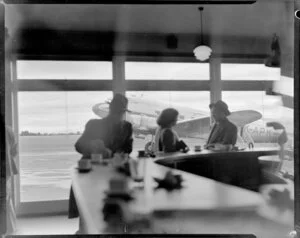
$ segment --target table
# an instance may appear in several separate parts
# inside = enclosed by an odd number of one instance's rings
[[[242,157],[246,155],[250,155],[257,158],[261,156],[263,156],[278,155],[279,151],[279,149],[278,148],[270,147],[260,147],[262,148],[257,148],[247,149],[239,151],[227,151],[229,152],[220,151],[204,150],[197,152],[192,150],[186,153],[179,152],[169,153],[162,153],[158,156],[156,158],[154,161],[160,163],[173,163],[191,160],[208,158],[212,158],[216,157],[226,159],[230,159],[236,157]],[[267,160],[270,161],[270,158]],[[262,160],[264,161],[263,157]]]
[[[135,233],[232,233],[253,233],[260,234],[260,237],[276,237],[276,235],[282,235],[283,230],[289,232],[292,228],[286,225],[276,224],[257,214],[261,206],[265,206],[264,199],[261,194],[236,187],[220,183],[207,178],[202,177],[174,169],[175,173],[180,173],[183,177],[185,181],[183,189],[170,192],[161,189],[154,191],[155,184],[151,176],[162,177],[170,168],[156,164],[150,159],[146,159],[147,170],[144,189],[139,189],[135,191],[136,199],[128,206],[140,212],[151,212],[154,218],[151,230],[146,230],[132,231]],[[102,210],[103,204],[103,200],[105,196],[104,192],[108,187],[108,182],[111,177],[118,173],[110,167],[106,167],[99,165],[94,165],[92,171],[88,173],[79,173],[74,169],[72,176],[72,183],[73,189],[80,215],[81,220],[84,225],[83,233],[88,234],[92,234],[107,233],[106,225],[103,221]],[[159,217],[160,212],[166,212],[170,214],[169,216]]]
[[[156,157],[155,162],[159,164],[174,168],[198,175],[213,179],[217,181],[237,186],[258,192],[260,184],[265,180],[261,169],[263,164],[269,163],[269,161],[259,161],[259,157],[267,155],[274,155],[278,154],[278,149],[263,147],[265,148],[246,149],[242,151],[233,151],[227,152],[204,150],[197,152],[191,151],[187,153],[175,152],[177,153],[163,153]]]

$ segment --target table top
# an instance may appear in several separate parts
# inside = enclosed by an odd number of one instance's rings
[[[153,189],[157,186],[152,177],[164,178],[165,173],[171,169],[154,163],[151,159],[143,159],[147,168],[145,176],[145,185],[143,189],[136,188],[134,191],[135,200],[129,203],[130,208],[140,213],[165,212],[180,212],[187,213],[194,212],[206,213],[246,212],[253,211],[257,209],[262,205],[264,201],[261,195],[257,193],[236,187],[220,183],[213,180],[188,173],[172,169],[175,174],[181,174],[184,180],[182,189],[169,192],[163,189]],[[74,168],[72,175],[72,186],[80,214],[86,222],[88,230],[90,234],[98,234],[103,232],[104,226],[102,211],[105,192],[108,188],[109,179],[118,174],[113,168],[109,166],[93,165],[93,169],[88,173],[80,173]],[[132,181],[130,185],[132,188],[137,184]]]
[[[264,185],[260,187],[260,192],[264,198],[264,202],[257,211],[260,215],[264,217],[272,220],[272,219],[276,218],[276,221],[282,224],[288,225],[294,223],[294,183],[291,181],[287,181],[287,184],[272,184]],[[272,190],[277,192],[272,196]],[[285,191],[283,191],[286,190],[286,194]]]
[[[248,149],[237,151],[230,151],[226,152],[222,151],[218,151],[206,150],[206,149],[199,151],[192,151],[192,150],[186,153],[179,152],[169,153],[161,153],[156,157],[154,161],[158,162],[162,161],[166,163],[170,163],[175,162],[193,159],[197,159],[212,157],[216,157],[221,158],[228,159],[232,158],[236,156],[250,155],[257,156],[257,157],[264,156],[277,155],[279,151],[279,148],[271,147],[264,147],[260,148],[256,148]],[[264,160],[264,157],[260,159]]]

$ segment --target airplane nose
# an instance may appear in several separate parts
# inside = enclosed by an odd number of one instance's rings
[[[108,103],[99,103],[95,105],[94,105],[92,109],[94,113],[98,116],[102,118],[107,116],[109,111],[109,107]]]

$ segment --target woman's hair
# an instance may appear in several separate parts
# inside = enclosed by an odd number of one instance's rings
[[[176,119],[178,115],[179,114],[177,110],[173,108],[167,108],[162,111],[157,120],[157,123],[160,127],[164,128],[170,126]]]

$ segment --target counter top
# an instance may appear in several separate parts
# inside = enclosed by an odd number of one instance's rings
[[[175,233],[177,228],[183,233],[187,232],[187,227],[192,227],[189,233],[214,233],[213,226],[217,227],[217,233],[221,232],[238,233],[242,231],[253,233],[255,231],[266,232],[264,224],[273,225],[263,217],[264,223],[255,221],[261,219],[257,212],[262,206],[266,206],[262,194],[217,182],[213,180],[181,171],[168,168],[154,163],[151,158],[143,159],[147,169],[145,176],[144,188],[135,187],[138,183],[131,181],[130,186],[134,191],[135,199],[128,204],[129,208],[134,210],[140,213],[151,214],[155,217],[150,233],[158,233],[171,232],[172,228]],[[108,188],[108,180],[114,176],[118,176],[118,172],[110,166],[93,165],[93,169],[88,173],[79,173],[75,168],[72,173],[72,185],[81,219],[85,221],[86,227],[85,233],[90,234],[98,234],[105,233],[106,225],[103,219],[102,209],[104,204],[105,192]],[[172,170],[176,174],[181,174],[184,180],[182,189],[169,192],[163,189],[155,189],[156,185],[152,177],[157,177],[162,178],[168,170]],[[171,217],[160,217],[156,215],[162,212],[171,212]],[[205,222],[198,226],[196,220]],[[205,225],[208,221],[213,222],[210,226]],[[237,220],[243,229],[237,227]],[[279,229],[281,225],[276,225],[274,229]],[[243,227],[246,223],[249,227]],[[184,221],[180,219],[186,217]],[[251,224],[253,221],[256,225]]]

